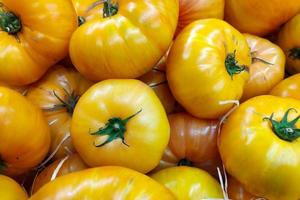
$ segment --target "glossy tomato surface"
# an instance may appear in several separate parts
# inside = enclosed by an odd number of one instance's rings
[[[16,182],[12,179],[6,176],[2,175],[0,175],[0,192],[1,200],[27,200],[28,198],[26,193],[24,189]]]
[[[285,97],[293,98],[299,100],[300,100],[300,96],[299,92],[300,88],[300,74],[296,74],[294,75],[289,77],[283,80],[274,87],[270,92],[271,95]]]

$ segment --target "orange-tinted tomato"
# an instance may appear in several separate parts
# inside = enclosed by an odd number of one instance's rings
[[[0,172],[12,176],[21,174],[34,167],[42,161],[48,152],[50,144],[50,131],[47,123],[41,111],[30,102],[22,95],[15,91],[4,87],[0,87]]]
[[[24,189],[16,182],[12,179],[6,176],[0,175],[0,196],[1,200],[27,200],[28,198],[26,193]]]
[[[32,85],[27,92],[27,97],[31,102],[39,107],[43,110],[49,125],[51,129],[51,146],[50,153],[57,151],[55,158],[60,158],[65,156],[66,152],[75,152],[71,141],[70,134],[70,127],[73,111],[75,107],[77,102],[82,94],[92,85],[92,82],[88,81],[84,78],[78,72],[71,68],[67,68],[59,65],[54,67],[40,81]]]
[[[289,77],[285,79],[275,86],[270,92],[271,95],[277,96],[294,98],[300,100],[300,74],[296,74],[294,75]]]

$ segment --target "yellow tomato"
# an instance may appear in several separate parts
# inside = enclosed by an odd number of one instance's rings
[[[21,174],[39,164],[44,158],[48,152],[50,144],[50,133],[48,125],[41,111],[20,94],[13,90],[4,87],[0,87],[0,154],[0,171],[5,174],[13,176]]]
[[[67,68],[60,65],[55,66],[40,81],[32,85],[28,90],[26,96],[31,102],[43,110],[51,130],[51,147],[50,152],[55,154],[55,158],[60,158],[65,157],[66,153],[75,151],[70,138],[71,137],[67,138],[70,133],[70,128],[73,111],[75,107],[77,102],[82,94],[93,84],[87,80],[78,72],[71,68]]]
[[[106,200],[118,199],[135,200],[159,200],[157,199],[166,200],[175,200],[175,197],[167,189],[150,178],[133,170],[121,167],[117,167],[104,167],[89,169],[63,176],[47,184],[28,200],[84,200],[82,199],[97,200],[101,199]]]
[[[92,86],[80,99],[74,111],[71,128],[71,134],[74,146],[84,161],[91,166],[116,165],[128,167],[144,173],[148,172],[154,168],[158,163],[169,140],[170,129],[167,117],[163,107],[158,98],[150,87],[138,80],[125,79],[123,80],[106,80]]]
[[[284,78],[285,60],[285,56],[282,50],[278,46],[263,38],[248,34],[244,34],[250,48],[251,52],[252,60],[252,64],[249,66],[250,70],[250,77],[244,88],[244,92],[242,98],[242,102],[252,97],[261,95],[266,94],[278,83]]]
[[[290,98],[285,98],[266,95],[255,97],[245,102],[232,113],[222,128],[219,143],[219,149],[223,163],[228,173],[243,185],[245,189],[254,195],[274,200],[295,200],[300,199],[300,190],[297,184],[300,179],[300,130],[300,123],[299,119],[300,105],[300,101]]]
[[[300,32],[300,14],[298,14],[284,25],[282,29],[280,31],[278,37],[278,42],[279,46],[283,49],[287,57],[287,70],[292,74],[300,72],[300,36],[299,38]]]
[[[249,76],[247,69],[251,62],[250,51],[246,40],[244,36],[224,21],[216,19],[208,19],[206,20],[199,20],[191,24],[182,31],[176,39],[171,48],[167,63],[167,78],[172,92],[176,100],[190,113],[196,117],[214,119],[219,117],[227,112],[232,106],[232,104],[221,104],[222,101],[233,100],[239,100],[242,95],[244,85]]]
[[[151,0],[147,1],[125,0],[106,0],[100,5],[101,11],[95,19],[87,21],[75,31],[71,39],[70,46],[70,56],[74,65],[83,75],[92,80],[97,81],[112,78],[135,78],[144,74],[154,66],[164,54],[168,48],[172,40],[177,25],[178,11],[178,0]]]
[[[0,194],[1,200],[27,200],[28,198],[26,193],[24,189],[16,182],[12,179],[6,176],[0,175]]]
[[[151,176],[152,178],[165,186],[172,191],[178,200],[196,200],[205,199],[222,198],[223,196],[221,188],[218,182],[210,175],[206,172],[202,170],[195,168],[182,166],[180,167],[175,167],[164,169],[156,173]]]
[[[77,27],[76,15],[73,6],[69,0],[17,0],[0,0],[0,42],[0,50],[1,54],[0,61],[0,81],[5,82],[11,85],[23,85],[31,83],[39,79],[45,73],[48,68],[66,56],[68,52],[69,41],[72,33]]]
[[[296,74],[294,75],[289,77],[285,79],[278,84],[271,90],[270,94],[276,96],[287,97],[294,98],[298,100],[300,100],[300,92],[299,94],[300,88],[300,74]]]

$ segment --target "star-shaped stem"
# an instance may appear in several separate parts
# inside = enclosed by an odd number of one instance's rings
[[[248,67],[244,65],[239,65],[236,59],[236,51],[233,52],[235,53],[232,53],[228,54],[225,60],[225,66],[228,73],[231,77],[232,80],[233,78],[233,76],[237,74],[239,74],[244,71],[247,71],[248,69]]]

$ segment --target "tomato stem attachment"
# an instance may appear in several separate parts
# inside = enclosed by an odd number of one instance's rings
[[[86,22],[85,18],[81,16],[78,16],[78,26],[80,26]]]
[[[193,163],[189,160],[185,158],[183,159],[181,159],[177,164],[177,166],[193,166]]]
[[[285,113],[281,121],[280,122],[273,119],[274,113],[269,117],[266,117],[262,119],[264,120],[268,120],[271,122],[273,131],[280,139],[291,142],[295,140],[299,137],[300,137],[300,129],[297,129],[295,125],[300,118],[300,115],[294,119],[292,121],[288,122],[288,115],[290,111],[294,111],[296,112],[298,111],[293,108],[289,108]]]
[[[22,28],[22,24],[20,18],[17,16],[12,12],[7,11],[3,8],[4,6],[1,2],[0,6],[1,10],[0,11],[0,28],[1,30],[6,32],[11,35],[15,35],[19,32],[20,32]]]
[[[104,0],[103,3],[104,3],[103,10],[103,18],[111,17],[112,16],[117,14],[118,12],[118,4],[116,3],[111,2],[111,0]]]
[[[296,47],[289,50],[289,55],[288,55],[291,59],[295,60],[296,59],[300,59],[300,47]]]
[[[236,51],[233,52],[235,53],[232,53],[228,54],[225,60],[225,66],[228,73],[231,77],[232,80],[233,78],[233,76],[237,74],[239,74],[244,71],[247,71],[248,69],[248,67],[244,65],[239,65],[236,59]]]
[[[129,147],[129,146],[125,141],[125,135],[124,137],[126,130],[126,125],[129,121],[131,119],[140,113],[143,110],[139,110],[138,112],[130,116],[123,120],[121,118],[117,117],[112,118],[108,120],[104,127],[101,128],[97,131],[89,134],[94,135],[98,135],[103,136],[107,135],[108,137],[103,143],[99,144],[93,144],[97,147],[101,147],[111,142],[116,139],[120,138],[121,139],[123,144]]]

